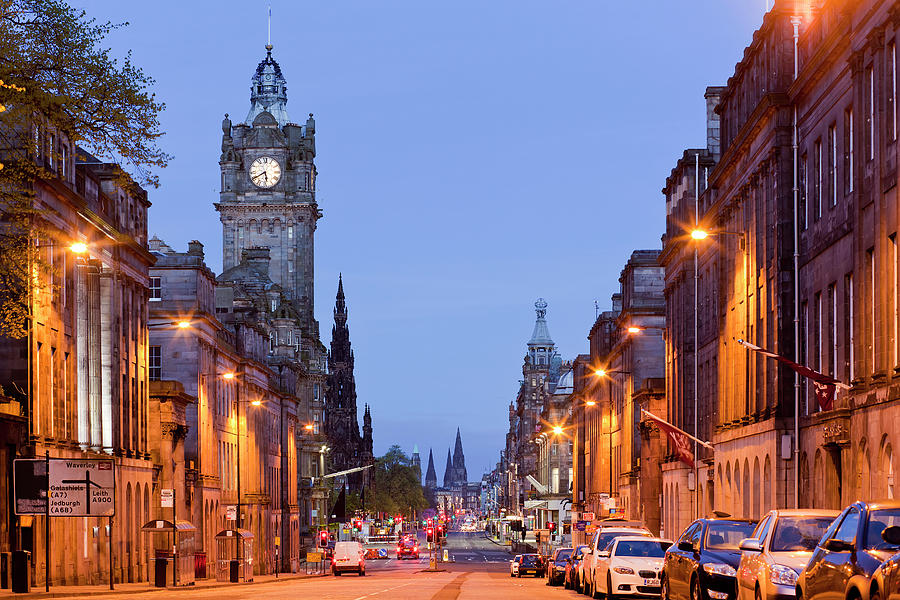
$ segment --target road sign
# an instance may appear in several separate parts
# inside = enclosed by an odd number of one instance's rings
[[[73,459],[51,459],[49,477],[50,504],[49,511],[51,516],[115,516],[115,475],[113,460]]]
[[[14,459],[14,483],[15,515],[46,514],[46,503],[48,482],[47,471],[47,463],[45,459]]]
[[[593,512],[584,512],[582,515],[582,520],[587,521],[594,521],[595,519],[595,513]]]
[[[163,488],[165,489],[161,489],[161,508],[174,508],[174,489]]]
[[[237,507],[234,505],[228,505],[226,508],[226,517],[225,515],[226,520],[235,521],[237,520]]]
[[[588,522],[583,520],[580,520],[575,523],[576,530],[581,531],[585,531],[588,524]]]

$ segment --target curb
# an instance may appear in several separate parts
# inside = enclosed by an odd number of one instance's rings
[[[0,594],[0,600],[43,598],[65,598],[95,596],[128,595],[162,592],[178,593],[184,591],[196,591],[210,589],[250,586],[265,583],[275,583],[317,578],[324,575],[301,573],[303,574],[285,574],[277,578],[273,578],[260,581],[246,581],[237,583],[225,582],[218,582],[202,585],[171,587],[162,588],[149,585],[145,588],[111,589],[82,590],[41,592],[32,592],[21,594],[12,594],[6,593]]]

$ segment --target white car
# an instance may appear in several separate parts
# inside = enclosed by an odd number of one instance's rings
[[[513,560],[510,563],[510,577],[516,577],[518,574],[519,564],[521,560],[522,555],[520,554],[515,556]]]
[[[579,564],[578,586],[580,591],[585,594],[591,596],[596,588],[594,576],[595,567],[597,563],[598,554],[606,549],[615,538],[625,536],[635,536],[652,537],[652,533],[640,524],[618,521],[610,519],[611,524],[602,526],[597,531],[592,538],[589,550],[584,553],[584,558]]]
[[[594,572],[593,597],[618,598],[625,596],[659,596],[661,592],[660,573],[663,567],[665,552],[674,542],[665,539],[640,536],[623,536],[615,539],[606,550],[599,552]]]

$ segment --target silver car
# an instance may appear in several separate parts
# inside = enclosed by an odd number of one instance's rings
[[[742,554],[737,573],[738,600],[782,600],[796,596],[796,584],[798,575],[808,563],[817,543],[825,531],[838,515],[840,511],[802,509],[798,510],[772,510],[760,521],[751,538],[745,539],[739,544]]]

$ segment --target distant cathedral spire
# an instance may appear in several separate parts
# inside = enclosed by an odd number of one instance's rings
[[[428,463],[425,478],[425,486],[428,490],[437,487],[437,477],[434,462],[432,448],[429,451]]]
[[[443,483],[443,487],[448,488],[452,487],[453,479],[454,476],[453,471],[453,466],[450,449],[448,447],[447,460],[444,473]]]
[[[453,472],[452,485],[460,485],[468,482],[467,471],[465,464],[465,458],[462,446],[460,430],[458,427],[457,431],[455,445],[453,455]]]

